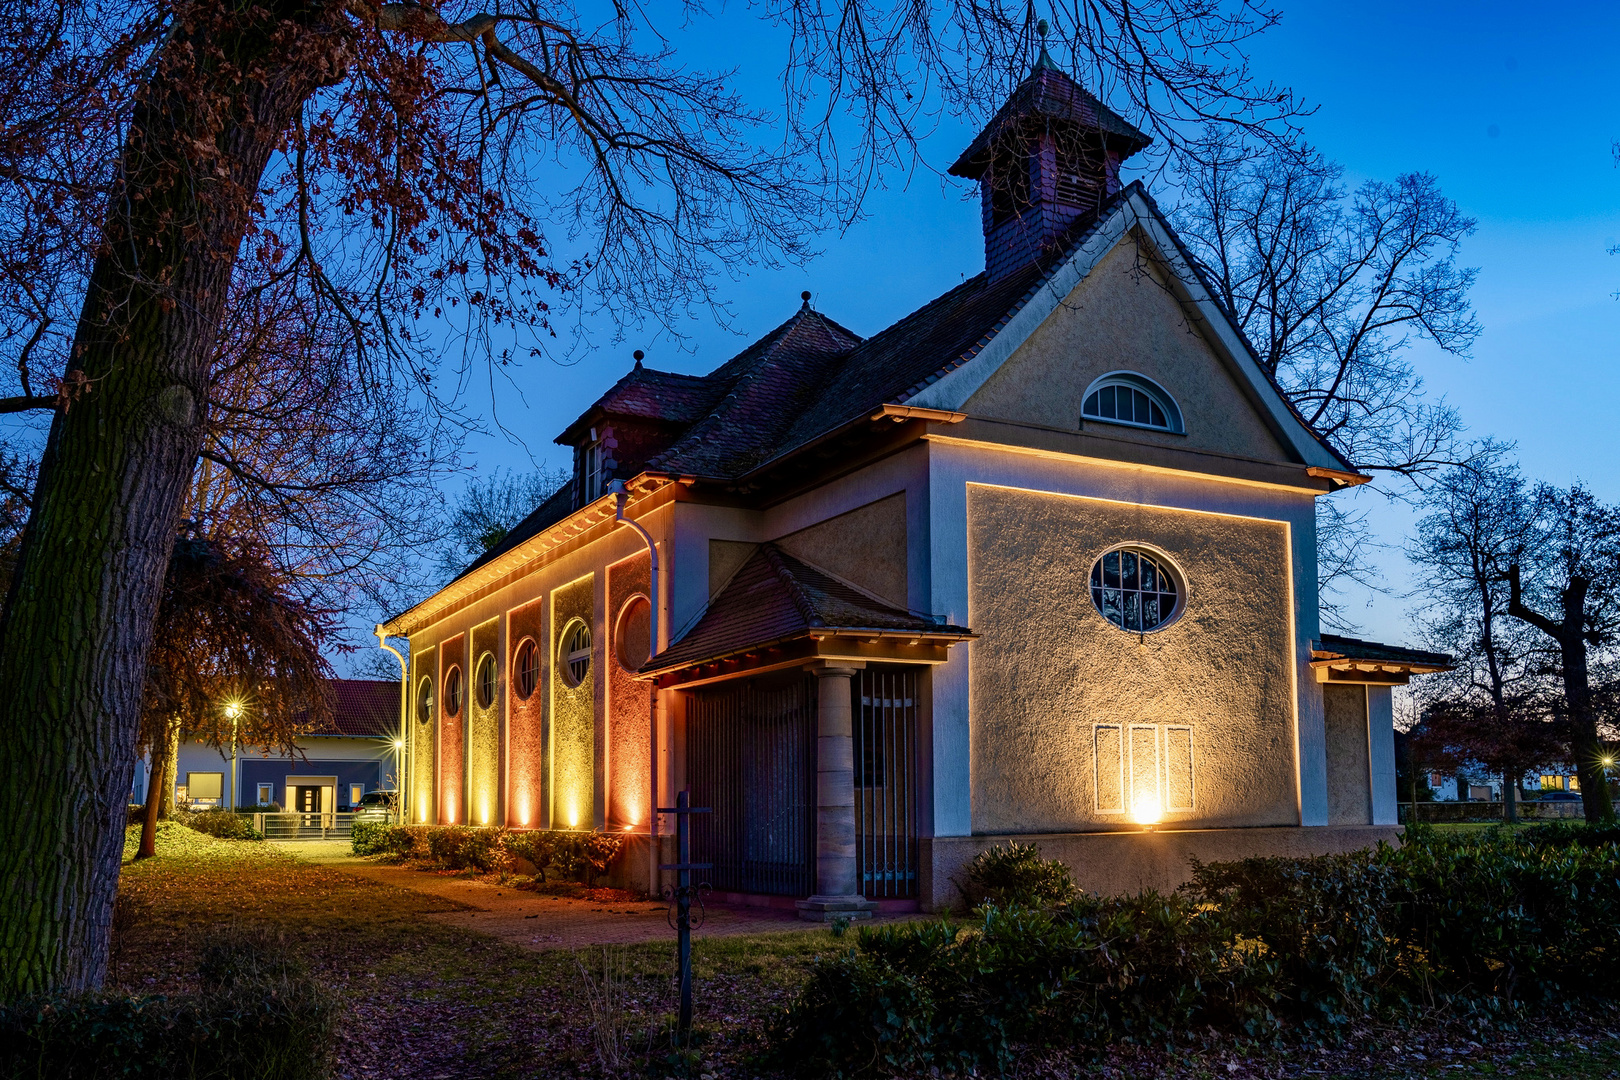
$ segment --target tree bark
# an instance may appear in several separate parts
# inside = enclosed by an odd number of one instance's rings
[[[35,993],[83,992],[103,983],[135,755],[140,700],[152,626],[185,492],[202,442],[208,371],[234,266],[261,179],[277,140],[315,88],[341,74],[346,37],[341,13],[319,4],[286,0],[250,5],[182,5],[132,116],[65,379],[70,399],[54,418],[42,459],[34,504],[0,629],[0,882],[0,1002]]]
[[[165,743],[166,751],[159,805],[160,818],[170,818],[175,812],[175,796],[178,778],[178,752],[181,739],[181,733],[178,726],[171,726]]]

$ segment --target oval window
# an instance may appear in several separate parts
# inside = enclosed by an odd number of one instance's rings
[[[419,683],[416,704],[416,717],[419,722],[425,724],[430,722],[433,717],[433,686],[431,678],[424,676]]]
[[[526,638],[520,644],[514,657],[512,678],[515,691],[520,699],[527,700],[538,686],[540,671],[539,650],[533,638]]]
[[[475,692],[477,702],[480,708],[489,709],[495,704],[497,693],[497,667],[495,658],[491,652],[485,652],[479,661],[475,673]]]
[[[462,672],[458,666],[452,666],[446,675],[444,680],[443,701],[446,716],[456,716],[460,714],[464,689]]]
[[[1130,632],[1144,633],[1167,626],[1180,612],[1186,591],[1169,561],[1157,553],[1133,547],[1123,547],[1104,553],[1093,565],[1090,580],[1092,598],[1097,611],[1117,627]]]
[[[589,672],[592,643],[590,629],[582,620],[575,619],[565,626],[559,649],[559,669],[566,686],[577,687],[583,683]]]
[[[629,672],[634,672],[647,662],[650,655],[650,626],[651,604],[646,596],[638,594],[630,598],[622,607],[615,628],[615,654],[620,666]]]

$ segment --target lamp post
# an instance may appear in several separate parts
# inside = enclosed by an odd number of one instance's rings
[[[409,682],[408,664],[400,651],[387,643],[387,635],[383,624],[377,624],[375,630],[380,648],[393,654],[400,665],[401,674],[400,715],[399,735],[395,741],[396,759],[396,811],[398,824],[407,824],[405,809],[409,801],[409,790],[404,770],[406,761],[404,751],[409,728],[408,698]]]
[[[238,701],[232,700],[226,703],[224,709],[226,716],[232,721],[231,768],[230,805],[233,812],[240,806],[238,787],[239,770],[238,751],[238,725],[242,707]]]

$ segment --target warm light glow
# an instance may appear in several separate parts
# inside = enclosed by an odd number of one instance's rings
[[[232,700],[226,702],[224,706],[224,713],[227,718],[235,720],[242,713],[242,707],[239,701]]]
[[[531,817],[529,804],[526,796],[519,800],[518,807],[518,816],[521,827],[529,827]]]
[[[480,801],[479,816],[481,825],[488,825],[490,815],[487,801]]]
[[[456,805],[454,797],[447,795],[445,801],[446,821],[450,824],[456,823]]]
[[[578,827],[578,813],[576,808],[570,803],[567,812],[568,828],[574,828]]]
[[[1157,796],[1145,794],[1137,797],[1133,807],[1133,818],[1139,824],[1150,826],[1159,822],[1162,814],[1160,802]]]
[[[397,739],[393,741],[393,745],[395,749],[403,749],[404,745],[405,745],[403,739]]]
[[[429,804],[427,795],[423,794],[419,798],[418,823],[426,823],[429,813]]]
[[[626,824],[622,827],[624,831],[628,832],[633,830],[635,826],[632,824]]]
[[[1602,759],[1602,763],[1605,768],[1612,767],[1614,763],[1614,758],[1610,756],[1606,756]]]

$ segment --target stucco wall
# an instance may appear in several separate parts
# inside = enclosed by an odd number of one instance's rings
[[[510,655],[508,659],[508,825],[521,828],[544,827],[544,708],[549,663],[548,639],[543,623],[545,603],[537,599],[509,613],[508,639]],[[510,673],[515,672],[517,652],[525,641],[534,641],[541,663],[541,674],[532,693],[526,700],[516,693]]]
[[[1372,807],[1369,783],[1370,775],[1367,700],[1366,688],[1361,685],[1330,685],[1323,685],[1326,746],[1329,823],[1335,825],[1372,824]]]
[[[437,692],[438,768],[435,791],[437,798],[437,822],[443,824],[465,824],[466,773],[465,734],[470,677],[467,671],[467,639],[465,634],[458,634],[439,645],[439,680]],[[453,713],[446,691],[452,670],[460,669],[462,688],[460,704]]]
[[[1209,826],[1285,825],[1298,823],[1294,754],[1293,661],[1289,536],[1280,522],[968,485],[969,625],[982,636],[971,645],[972,826],[975,833],[1062,832],[1131,827],[1130,814],[1101,812],[1093,746],[1097,725],[1120,725],[1122,738],[1131,740],[1130,725],[1153,725],[1161,785],[1171,758],[1171,726],[1190,728],[1194,796],[1191,810],[1164,809],[1166,824]],[[1140,637],[1107,623],[1092,605],[1087,578],[1094,560],[1112,546],[1134,542],[1150,543],[1172,558],[1188,585],[1184,612],[1171,626]]]
[[[590,827],[593,823],[595,799],[595,686],[602,659],[603,634],[598,632],[594,601],[595,574],[590,574],[552,591],[552,639],[549,650],[553,662],[550,683],[552,707],[551,740],[552,766],[552,827]],[[592,627],[592,655],[590,671],[578,686],[570,687],[562,676],[563,661],[562,644],[570,624],[577,618]]]
[[[505,674],[499,658],[499,620],[489,620],[474,627],[472,632],[467,693],[468,702],[467,749],[469,804],[467,810],[467,822],[478,825],[499,824],[501,683]],[[486,706],[479,698],[479,668],[486,654],[496,667],[496,689]]]
[[[777,539],[776,543],[789,554],[825,569],[902,609],[908,606],[908,570],[906,536],[906,493],[900,492]]]
[[[420,823],[431,823],[434,819],[434,809],[437,805],[434,794],[437,771],[437,676],[438,670],[437,649],[431,647],[420,650],[412,649],[412,679],[410,709],[411,755],[411,782],[409,786],[413,802],[409,810],[411,820]],[[424,679],[430,684],[433,706],[427,721],[420,720],[420,705],[424,691]]]
[[[604,661],[609,711],[607,761],[608,788],[607,824],[612,828],[646,825],[650,811],[650,686],[637,680],[621,660],[626,649],[632,650],[630,661],[644,664],[650,641],[645,605],[637,602],[642,616],[626,618],[626,606],[635,598],[645,601],[650,585],[649,559],[643,553],[608,567],[608,620],[610,638]]]
[[[1082,427],[1081,410],[1086,389],[1097,377],[1116,370],[1136,371],[1158,382],[1173,396],[1185,419],[1185,436],[1089,420],[1083,424],[1085,431],[1136,441],[1278,461],[1290,459],[1223,362],[1187,320],[1160,269],[1127,235],[1092,271],[966,403],[970,414],[1072,430]]]

